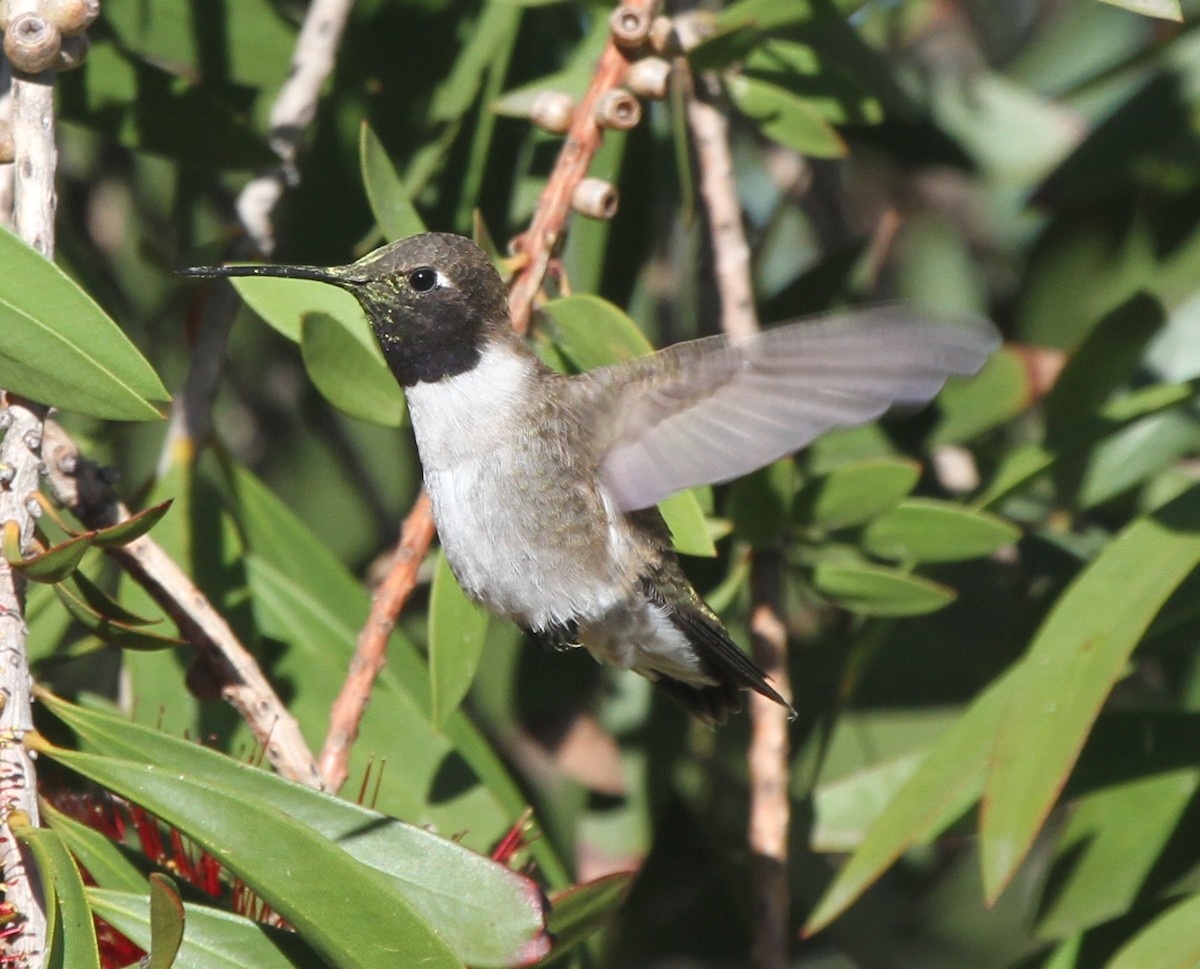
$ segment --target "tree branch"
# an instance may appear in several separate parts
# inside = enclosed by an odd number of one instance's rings
[[[788,964],[788,828],[790,820],[787,709],[755,692],[750,694],[752,732],[748,754],[750,785],[750,815],[748,839],[755,858],[752,960],[757,969],[784,969]],[[693,94],[688,100],[687,113],[700,173],[699,187],[707,210],[717,283],[721,299],[721,327],[731,339],[744,339],[759,331],[751,278],[750,250],[745,237],[741,208],[736,192],[726,118],[714,107]],[[782,618],[782,563],[778,551],[754,550],[751,569],[751,629],[753,657],[787,700],[791,695],[787,672],[787,634]]]
[[[22,919],[20,932],[6,940],[7,956],[14,964],[35,969],[44,965],[46,926],[43,895],[8,822],[18,817],[33,827],[39,823],[34,762],[22,741],[32,728],[32,682],[28,665],[23,582],[1,557],[0,560],[0,813],[0,856],[7,899]],[[53,70],[30,76],[13,72],[11,86],[13,147],[13,224],[18,236],[48,259],[54,258],[57,155],[53,93]],[[22,552],[28,549],[33,536],[37,505],[32,496],[38,491],[45,407],[5,393],[0,417],[5,429],[0,448],[0,528],[15,522]],[[10,0],[9,17],[38,12],[35,0]]]
[[[253,655],[240,643],[232,629],[178,564],[148,534],[124,546],[108,549],[121,565],[158,602],[220,678],[222,696],[244,718],[269,761],[281,775],[318,790],[322,787],[320,773],[296,722],[261,671]],[[80,454],[75,443],[55,421],[47,421],[44,452],[49,483],[55,498],[90,528],[111,526],[130,517],[128,509],[113,496],[99,468]]]

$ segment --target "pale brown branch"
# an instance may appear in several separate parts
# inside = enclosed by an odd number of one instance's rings
[[[510,290],[509,303],[514,330],[521,333],[528,331],[534,304],[570,215],[572,196],[600,146],[603,132],[594,119],[594,109],[599,98],[621,85],[629,65],[628,57],[610,37],[594,72],[589,87],[575,113],[554,168],[541,195],[529,229],[513,241],[513,249],[524,257]],[[375,678],[384,661],[385,641],[412,588],[412,578],[433,541],[434,525],[427,497],[423,491],[408,514],[392,567],[375,598],[347,678],[331,712],[331,722],[321,760],[327,781],[334,790],[345,780],[350,749]],[[651,14],[658,0],[628,0],[624,6]]]
[[[310,787],[322,789],[320,773],[296,722],[270,684],[253,657],[240,642],[228,624],[179,565],[148,534],[122,547],[108,551],[175,621],[184,637],[195,647],[219,680],[221,696],[243,717],[273,767],[280,775]],[[44,452],[49,484],[56,499],[89,527],[107,527],[129,518],[129,511],[113,495],[98,468],[80,454],[76,445],[56,422],[47,421]]]
[[[787,875],[788,831],[790,821],[788,709],[756,693],[750,693],[751,736],[748,753],[750,796],[749,844],[754,855],[752,964],[758,969],[784,969],[788,964],[789,935],[787,925],[789,898]],[[721,299],[721,325],[732,340],[749,338],[760,329],[752,289],[750,259],[735,182],[726,120],[717,108],[694,96],[689,99],[687,114],[700,173],[699,186],[707,211],[717,284]],[[755,660],[782,695],[790,701],[790,686],[787,671],[787,633],[782,618],[782,564],[779,552],[759,549],[753,552],[751,571],[752,612],[751,617],[752,650]]]
[[[24,969],[41,969],[45,958],[46,920],[42,890],[14,835],[9,819],[19,817],[26,825],[38,826],[37,779],[33,760],[22,740],[32,728],[32,680],[29,672],[23,582],[7,563],[0,559],[0,812],[0,855],[6,898],[20,916],[20,931],[5,941],[5,958]],[[32,75],[12,72],[11,93],[13,151],[13,226],[19,238],[50,260],[54,256],[55,232],[57,152],[54,106],[54,71]],[[22,552],[30,546],[38,506],[32,501],[39,485],[45,407],[6,393],[0,411],[4,424],[0,453],[0,527],[15,522]],[[10,0],[9,17],[38,12],[35,0]]]
[[[603,133],[594,116],[597,102],[622,84],[629,66],[628,54],[610,36],[595,69],[588,89],[575,112],[554,168],[540,196],[530,227],[513,241],[513,249],[525,258],[518,270],[510,294],[510,307],[514,329],[521,333],[527,332],[534,302],[540,290],[552,258],[562,240],[575,189],[583,179],[602,141]],[[656,0],[627,0],[622,7],[650,15],[656,6]]]
[[[320,769],[328,789],[337,791],[347,779],[350,753],[369,699],[375,678],[385,665],[387,643],[400,610],[415,586],[419,567],[433,539],[434,528],[428,496],[423,490],[405,520],[389,572],[373,597],[367,621],[360,633],[345,681],[331,708],[329,727],[320,757]]]

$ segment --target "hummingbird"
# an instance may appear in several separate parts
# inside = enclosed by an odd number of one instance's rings
[[[724,723],[747,688],[792,709],[761,669],[735,644],[722,622],[685,577],[656,503],[687,487],[726,482],[800,449],[827,430],[869,423],[896,405],[914,407],[931,401],[950,375],[974,375],[1000,342],[990,324],[976,319],[961,325],[937,324],[899,306],[878,307],[773,327],[745,340],[714,336],[675,345],[648,356],[568,376],[547,367],[512,328],[504,283],[486,254],[464,236],[426,232],[383,246],[350,265],[335,267],[268,265],[191,268],[181,273],[194,276],[270,276],[321,281],[342,288],[358,299],[394,377],[403,388],[440,542],[452,572],[469,598],[558,646],[582,645],[598,660],[643,675],[707,723]]]

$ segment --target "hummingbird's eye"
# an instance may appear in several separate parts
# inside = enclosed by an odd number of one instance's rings
[[[417,292],[427,292],[435,288],[438,282],[438,275],[436,271],[426,267],[417,269],[411,272],[408,277],[409,283],[412,289]]]

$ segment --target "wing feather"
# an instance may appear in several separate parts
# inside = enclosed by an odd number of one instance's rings
[[[950,376],[975,374],[1000,342],[990,323],[976,319],[941,325],[894,305],[781,326],[736,343],[719,336],[681,344],[634,362],[598,369],[575,379],[582,395],[605,415],[592,446],[604,482],[623,511],[645,508],[686,487],[730,480],[801,448],[825,431],[870,422],[895,405],[916,406],[932,400]]]

